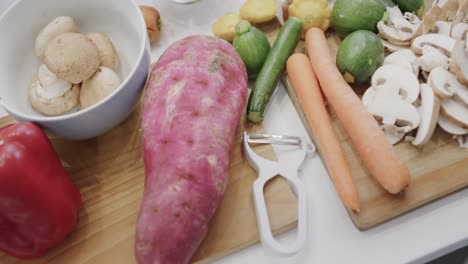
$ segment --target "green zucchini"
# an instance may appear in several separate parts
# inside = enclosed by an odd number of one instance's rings
[[[266,107],[284,71],[287,60],[294,51],[299,41],[302,28],[302,23],[297,17],[289,17],[281,29],[259,73],[250,95],[247,107],[247,114],[248,118],[251,122],[258,123],[262,121]]]
[[[424,0],[394,0],[394,1],[399,7],[402,12],[414,12],[416,15],[421,16],[424,10]]]
[[[367,30],[377,32],[377,24],[382,18],[386,9],[380,0],[336,0],[332,13],[331,24],[334,29],[340,38],[344,38],[349,34],[357,30]]]
[[[339,48],[337,55],[337,67],[344,76],[345,80],[349,83],[362,84],[369,81],[376,70],[382,65],[384,58],[384,48],[379,37],[371,31],[363,30],[359,30],[350,34],[344,39]]]
[[[269,43],[263,32],[254,27],[252,27],[251,23],[245,20],[243,20],[237,24],[236,29],[236,37],[234,38],[233,45],[236,50],[242,59],[246,67],[248,74],[249,78],[253,79],[257,76],[262,67],[271,48]]]

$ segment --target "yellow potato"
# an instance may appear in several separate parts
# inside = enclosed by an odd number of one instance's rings
[[[267,22],[274,19],[276,16],[276,0],[247,0],[241,8],[240,13],[241,18],[249,21],[252,23],[260,23]]]
[[[241,19],[238,13],[228,13],[218,19],[212,26],[212,30],[214,35],[217,37],[225,40],[231,42],[233,41],[236,35],[235,28],[237,24],[241,21]]]

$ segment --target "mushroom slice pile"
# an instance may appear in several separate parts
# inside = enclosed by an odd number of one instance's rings
[[[468,129],[465,129],[455,124],[445,117],[441,115],[440,115],[437,121],[437,124],[446,132],[455,136],[460,136],[468,134]]]
[[[454,75],[439,66],[433,70],[429,75],[428,81],[435,92],[441,99],[441,114],[457,125],[463,128],[468,128],[468,88],[457,81]]]
[[[451,56],[451,55],[456,43],[456,40],[444,35],[440,34],[435,34],[431,33],[429,34],[422,35],[414,39],[411,45],[412,50],[417,54],[423,54],[423,47],[427,45],[431,46],[439,50],[446,56]]]
[[[420,123],[415,137],[413,138],[411,137],[407,138],[413,145],[417,146],[421,146],[427,143],[433,135],[437,122],[439,116],[440,104],[439,98],[435,94],[432,88],[427,84],[421,84],[421,105],[418,109],[420,117]]]
[[[410,13],[406,13],[403,15],[398,6],[393,7],[387,7],[387,11],[386,15],[388,19],[384,19],[378,22],[377,27],[381,35],[391,43],[396,45],[405,46],[410,44],[416,30],[421,22],[418,17],[414,14]]]

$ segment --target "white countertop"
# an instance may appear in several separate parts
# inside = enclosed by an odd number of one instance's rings
[[[300,174],[308,193],[308,240],[305,247],[299,256],[283,260],[267,255],[259,244],[224,258],[216,262],[221,264],[256,263],[325,263],[329,264],[340,263],[423,263],[457,249],[468,244],[468,188],[422,207],[387,223],[365,232],[360,232],[355,228],[342,204],[339,200],[332,184],[319,158],[315,157],[305,161]],[[175,7],[166,0],[147,0],[142,2],[153,4],[160,10],[163,17],[163,31],[161,40],[152,51],[153,61],[157,59],[163,48],[172,42],[188,34],[210,34],[209,27],[213,19],[206,13],[193,19],[189,17],[179,20],[175,17],[169,17],[165,9]],[[297,135],[307,137],[306,132],[290,100],[283,87],[279,86],[273,97],[264,122],[267,132],[271,133]],[[241,0],[218,1],[216,7],[217,14],[235,10],[240,6]],[[214,0],[201,0],[199,6],[179,6],[181,12],[203,8],[203,4]],[[1,13],[15,0],[1,0],[0,6]],[[294,236],[294,231],[280,237],[282,241],[290,241]],[[191,25],[182,29],[172,23],[187,23]],[[0,108],[0,116],[7,114]],[[208,13],[215,13],[212,8]]]

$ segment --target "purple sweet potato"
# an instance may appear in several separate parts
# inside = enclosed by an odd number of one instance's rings
[[[142,126],[143,130],[143,152],[146,178],[144,195],[138,219],[135,248],[135,254],[139,263],[163,264],[187,264],[206,235],[209,221],[213,216],[223,196],[228,180],[228,171],[235,134],[247,97],[247,75],[244,64],[231,45],[223,40],[202,36],[192,36],[181,40],[170,46],[155,65],[151,74],[145,96]]]

